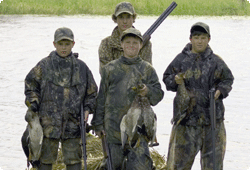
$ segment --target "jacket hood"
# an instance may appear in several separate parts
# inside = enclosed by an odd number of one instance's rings
[[[139,57],[131,58],[127,58],[123,56],[121,56],[120,60],[123,64],[130,65],[136,64],[140,62],[141,61],[143,60]]]
[[[190,56],[195,56],[199,54],[192,53],[191,49],[192,51],[192,44],[190,43],[188,43],[184,48],[182,51],[182,53],[187,55]],[[208,45],[204,52],[200,53],[201,58],[204,59],[211,55],[212,53],[213,55],[213,52],[209,45]]]

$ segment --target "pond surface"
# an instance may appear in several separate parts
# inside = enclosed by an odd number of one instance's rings
[[[101,39],[111,34],[115,25],[110,16],[106,16],[102,17],[98,16],[37,16],[31,15],[17,16],[10,16],[0,15],[0,109],[0,170],[24,170],[26,167],[26,159],[21,147],[20,138],[26,126],[24,118],[27,109],[24,103],[24,79],[31,68],[35,66],[37,62],[48,55],[54,49],[53,42],[54,31],[59,27],[66,26],[73,30],[75,37],[75,45],[72,51],[80,53],[79,58],[86,62],[91,70],[98,85],[100,81],[98,57],[98,49]],[[158,128],[157,135],[160,146],[154,148],[162,155],[167,155],[169,139],[171,128],[172,109],[174,94],[173,92],[167,92],[162,81],[162,75],[168,65],[173,59],[184,47],[189,41],[189,31],[192,24],[199,21],[205,22],[210,26],[211,34],[211,38],[210,45],[214,52],[222,57],[232,71],[235,77],[235,81],[233,85],[233,89],[228,98],[224,100],[226,109],[225,118],[225,124],[227,132],[227,148],[224,163],[224,170],[247,170],[250,166],[249,160],[250,146],[250,102],[249,98],[250,84],[250,46],[250,18],[242,17],[177,17],[169,16],[154,33],[151,39],[153,46],[153,64],[161,81],[165,94],[164,98],[154,109],[158,117]],[[138,29],[143,33],[147,30],[157,17],[147,17],[139,16],[134,25]],[[199,170],[200,168],[198,155],[193,166],[192,170]]]

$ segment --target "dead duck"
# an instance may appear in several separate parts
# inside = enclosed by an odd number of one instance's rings
[[[131,148],[138,145],[140,141],[138,141],[139,139],[138,129],[141,125],[142,120],[141,113],[142,112],[141,108],[139,99],[140,100],[138,95],[137,94],[129,109],[127,113],[127,114],[124,115],[120,124],[121,136],[122,145],[122,149],[124,149],[127,140]],[[137,143],[134,145],[132,144]]]
[[[157,120],[156,115],[153,110],[149,102],[147,97],[139,96],[141,95],[137,94],[134,100],[131,105],[131,106],[126,115],[124,115],[120,125],[121,133],[122,147],[124,150],[124,146],[127,140],[128,140],[130,147],[132,147],[132,143],[135,143],[134,147],[138,146],[140,143],[140,135],[143,134],[147,139],[150,143],[149,146],[158,146],[159,144],[156,139]],[[136,92],[139,93],[139,90],[143,88],[145,86],[140,83],[135,87],[131,88]]]
[[[177,89],[176,96],[174,99],[174,114],[175,114],[173,119],[171,120],[172,124],[176,124],[178,125],[187,115],[193,111],[193,107],[195,106],[196,102],[194,95],[193,95],[186,89],[184,79],[185,79],[185,75],[184,73],[180,73],[177,75],[183,79],[183,80],[181,84],[179,84]]]
[[[142,130],[141,130],[143,134],[147,137],[150,142],[149,146],[155,146],[159,145],[159,144],[156,139],[157,121],[156,115],[153,110],[149,102],[147,97],[142,97],[141,95],[140,99],[141,101],[140,103],[142,111],[143,122],[142,125]]]
[[[33,112],[32,110],[28,109],[25,116],[25,119],[28,123],[27,128],[22,139],[23,145],[26,143],[28,143],[28,151],[29,149],[28,155],[26,152],[26,156],[28,156],[28,161],[32,163],[38,161],[41,155],[41,151],[43,138],[43,130],[41,124],[40,126],[40,122],[39,117],[37,112]],[[23,147],[24,149],[24,146]],[[27,147],[26,148],[27,150]]]

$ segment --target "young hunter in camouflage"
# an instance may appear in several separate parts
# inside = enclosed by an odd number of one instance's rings
[[[136,14],[134,9],[131,3],[127,2],[122,2],[118,4],[117,5],[114,13],[112,16],[113,21],[118,24],[117,25],[114,29],[111,35],[102,40],[100,45],[99,48],[99,53],[100,75],[102,71],[101,71],[104,66],[111,61],[117,59],[121,56],[123,55],[123,50],[120,43],[120,38],[123,31],[131,27],[135,21],[136,17]],[[152,45],[150,41],[144,45],[139,54],[139,55],[143,60],[147,61],[152,64]]]
[[[182,115],[180,116],[177,108],[183,108],[181,101],[178,97],[182,92],[177,93],[174,101],[173,126],[170,139],[167,163],[167,170],[190,170],[194,161],[196,155],[200,150],[201,160],[201,170],[213,170],[211,124],[209,110],[209,91],[212,87],[216,89],[215,95],[216,111],[216,127],[215,132],[216,142],[215,146],[216,152],[216,161],[214,166],[216,170],[222,170],[226,144],[226,134],[223,119],[224,121],[224,110],[223,99],[227,97],[232,88],[234,78],[230,70],[223,60],[218,55],[214,54],[212,50],[208,44],[210,40],[210,35],[209,26],[203,22],[198,22],[191,27],[190,43],[188,43],[181,53],[177,55],[164,72],[163,79],[167,89],[176,92],[180,84],[184,81],[185,86],[190,98],[190,104],[186,111],[182,110]],[[184,76],[180,76],[181,73]]]
[[[41,60],[27,75],[25,81],[25,90],[26,100],[31,104],[31,108],[34,112],[38,112],[44,135],[40,160],[41,164],[39,170],[47,170],[52,169],[52,164],[56,162],[59,143],[60,140],[62,146],[62,150],[67,170],[81,170],[81,163],[82,153],[81,148],[80,117],[80,113],[81,105],[83,105],[84,111],[87,119],[89,113],[93,113],[95,109],[97,92],[97,87],[91,72],[85,63],[79,59],[77,54],[73,54],[71,50],[74,45],[74,39],[73,32],[69,29],[64,27],[56,30],[54,40],[54,45],[57,51],[52,51],[49,56]]]
[[[121,140],[121,135],[120,124],[123,117],[129,109],[137,93],[132,89],[142,82],[144,87],[139,91],[139,95],[147,97],[151,105],[155,105],[162,100],[164,94],[161,88],[156,72],[152,66],[152,65],[137,56],[142,45],[142,37],[139,31],[133,28],[130,28],[123,32],[121,39],[121,45],[124,51],[124,55],[104,66],[101,80],[100,89],[97,100],[97,108],[91,123],[95,126],[95,133],[101,138],[101,131],[105,130],[107,137],[108,144],[111,155],[113,169],[120,170],[125,159],[127,158],[126,169],[129,170],[152,170],[153,163],[149,153],[148,142],[142,134],[140,138],[141,144],[137,147],[131,148],[127,142],[124,150],[120,149],[122,145]]]

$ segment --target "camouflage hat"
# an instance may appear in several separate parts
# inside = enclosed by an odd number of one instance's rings
[[[56,43],[61,40],[65,39],[67,40],[74,41],[74,36],[72,30],[68,28],[64,27],[60,28],[59,28],[55,31],[54,38],[54,42]]]
[[[140,31],[132,27],[130,28],[126,29],[128,30],[123,31],[123,32],[121,36],[121,42],[123,40],[125,36],[131,34],[136,36],[141,39],[142,42],[143,40],[143,38]]]
[[[210,30],[208,25],[202,22],[198,22],[193,25],[192,26],[190,32],[192,36],[192,33],[196,31],[197,31],[201,32],[206,33],[210,36]]]
[[[134,15],[135,13],[135,11],[131,3],[127,2],[122,2],[118,4],[117,5],[115,9],[114,15],[117,17],[119,14],[124,13],[129,13],[130,15]]]

